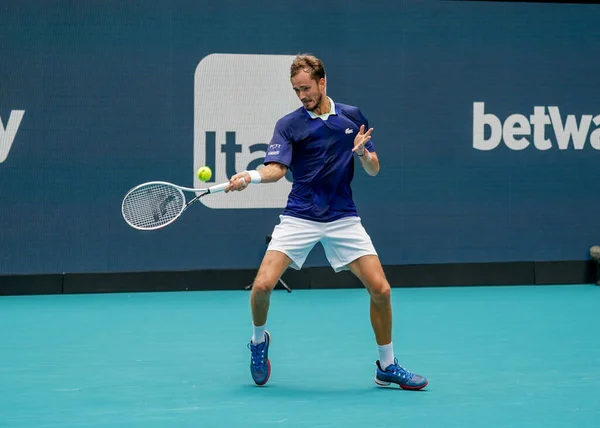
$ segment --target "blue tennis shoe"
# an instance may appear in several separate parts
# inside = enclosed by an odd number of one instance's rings
[[[268,350],[271,339],[269,332],[265,330],[265,341],[259,344],[255,344],[250,342],[248,346],[251,351],[251,358],[250,369],[252,377],[256,385],[261,386],[265,385],[269,379],[271,370],[270,362],[268,358]]]
[[[377,369],[374,381],[379,386],[386,387],[393,383],[397,384],[401,388],[407,390],[419,390],[424,388],[428,384],[428,380],[422,376],[410,372],[398,364],[398,360],[394,358],[394,363],[390,365],[386,368],[382,369],[379,361],[376,361],[376,365]]]

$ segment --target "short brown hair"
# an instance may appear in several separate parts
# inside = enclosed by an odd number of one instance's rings
[[[313,55],[309,54],[298,54],[293,61],[290,70],[290,78],[292,78],[301,71],[306,71],[317,83],[320,79],[325,77],[325,71],[323,63],[320,59]]]

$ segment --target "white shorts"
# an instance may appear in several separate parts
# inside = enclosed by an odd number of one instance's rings
[[[359,217],[347,217],[327,223],[312,221],[289,216],[281,215],[279,224],[275,227],[267,250],[277,250],[287,255],[292,261],[291,268],[300,270],[308,255],[318,241],[322,243],[326,256],[332,268],[337,272],[349,269],[348,264],[364,255],[377,255],[371,240],[363,226]]]

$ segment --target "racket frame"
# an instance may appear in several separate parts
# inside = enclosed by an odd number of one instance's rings
[[[206,188],[192,188],[181,186],[165,181],[150,181],[148,182],[142,183],[128,190],[123,198],[121,206],[121,212],[124,219],[128,225],[135,229],[145,231],[155,230],[163,228],[171,224],[180,217],[187,208],[196,202],[202,197],[209,194],[221,192],[225,190],[229,186],[230,182],[225,182],[220,184],[211,186]],[[182,207],[179,213],[170,220],[169,221],[154,227],[141,227],[130,223],[125,214],[125,203],[129,195],[138,189],[150,185],[164,185],[178,190],[186,203]],[[196,193],[196,196],[188,201],[184,192]]]

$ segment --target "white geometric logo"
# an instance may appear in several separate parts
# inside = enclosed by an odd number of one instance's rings
[[[269,147],[275,125],[278,119],[298,108],[301,104],[291,87],[289,71],[294,55],[211,54],[203,58],[196,68],[194,92],[194,187],[199,188],[227,181],[231,176],[240,171],[261,168],[268,148],[272,152],[278,151],[278,147]],[[276,183],[251,185],[244,191],[217,197],[201,198],[201,202],[212,209],[284,208],[292,185],[285,177]],[[212,168],[213,176],[209,183],[201,182],[196,176],[195,171],[204,164]]]
[[[25,112],[24,110],[15,110],[10,113],[5,129],[1,116],[0,119],[0,163],[5,161],[9,153],[15,138],[17,132]]]

